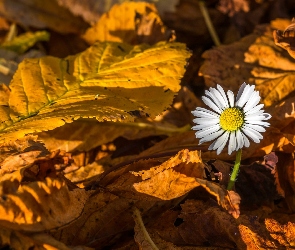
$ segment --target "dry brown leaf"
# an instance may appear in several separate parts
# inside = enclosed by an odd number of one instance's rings
[[[272,36],[272,31],[278,27],[284,25],[285,20],[274,20],[270,25],[258,26],[255,32],[243,38],[239,41],[233,44],[220,46],[214,49],[205,52],[202,56],[206,59],[200,70],[199,74],[204,76],[205,82],[208,88],[219,84],[226,89],[230,89],[235,92],[243,82],[245,82],[256,85],[257,90],[259,90],[262,97],[262,101],[267,107],[282,100],[295,90],[294,81],[295,63],[284,50],[275,45]]]
[[[239,231],[241,235],[242,240],[244,241],[247,246],[247,249],[255,250],[266,249],[277,249],[278,246],[274,242],[259,235],[259,233],[255,232],[258,230],[256,229],[255,231],[246,226],[241,224],[240,226],[239,224]]]
[[[179,202],[179,200],[167,201],[146,200],[143,196],[138,199],[126,198],[122,196],[120,197],[110,193],[103,189],[99,192],[92,195],[86,204],[83,213],[79,219],[69,226],[60,229],[51,234],[66,244],[75,245],[81,244],[90,247],[95,247],[100,250],[104,246],[109,246],[117,242],[118,237],[129,236],[128,231],[133,229],[134,225],[134,221],[132,217],[132,208],[135,206],[140,210],[144,218],[152,219],[164,211],[173,207]]]
[[[241,11],[246,12],[248,12],[250,8],[249,7],[249,1],[245,0],[221,0],[219,1],[218,10],[225,14],[227,14],[231,17],[236,13]]]
[[[134,184],[133,186],[136,191],[147,194],[152,196],[157,197],[163,200],[168,200],[180,197],[199,185],[195,178],[203,178],[204,174],[204,165],[197,150],[191,152],[186,149],[179,152],[176,156],[171,158],[159,166],[154,167],[148,170],[137,172],[131,172],[136,176],[140,176],[142,179],[142,181]]]
[[[268,217],[265,221],[265,225],[271,236],[276,240],[283,246],[288,247],[293,247],[295,244],[295,224],[291,222],[286,223],[288,224],[282,225],[277,221],[273,219],[268,219]]]
[[[47,149],[51,151],[58,150],[64,150],[68,152],[85,151],[89,151],[94,148],[105,144],[111,142],[120,136],[130,140],[140,139],[145,137],[161,135],[173,135],[190,129],[189,125],[180,128],[168,123],[154,121],[146,119],[136,119],[136,121],[131,123],[99,122],[95,120],[90,120],[82,119],[55,129],[51,131],[45,131],[38,134],[38,139],[44,143]]]
[[[289,153],[289,154],[282,152],[278,152],[277,154],[279,159],[276,170],[277,172],[276,176],[276,180],[278,192],[282,194],[285,199],[285,201],[287,204],[287,209],[293,213],[295,210],[295,181],[294,177],[295,173],[295,168],[294,153]]]
[[[37,28],[50,28],[56,31],[63,33],[83,33],[88,26],[83,20],[82,18],[73,16],[69,11],[59,6],[55,0],[44,3],[45,2],[37,0],[29,1],[20,1],[0,0],[0,12],[2,16],[9,20],[17,23],[22,26],[29,27],[29,26]],[[24,15],[20,15],[20,12],[26,14]]]
[[[63,226],[78,218],[87,200],[89,195],[85,190],[79,189],[69,190],[64,181],[57,179],[46,178],[45,181],[33,182],[17,187],[17,184],[12,182],[6,181],[1,183],[1,196],[3,197],[0,206],[1,224],[2,226],[16,230],[23,230],[31,232],[38,232]]]
[[[43,233],[37,234],[27,234],[23,232],[20,232],[12,230],[5,228],[2,227],[0,230],[0,237],[1,247],[5,247],[9,246],[10,249],[14,249],[19,250],[17,249],[28,250],[32,249],[41,250],[70,250],[70,248],[66,246],[62,243],[56,240],[52,237],[47,234]]]
[[[228,211],[228,213],[232,215],[234,218],[238,218],[240,214],[240,202],[241,198],[240,198],[239,194],[233,191],[228,191],[217,184],[213,182],[208,181],[197,178],[197,182],[211,194],[216,197],[218,204]]]
[[[103,12],[105,12],[108,7],[108,2],[99,2],[99,3],[95,0],[90,0],[86,1],[82,0],[57,0],[57,3],[65,8],[70,10],[75,16],[81,16],[86,22],[91,24],[92,23],[96,22]]]
[[[237,228],[236,221],[234,218],[216,206],[212,206],[212,203],[205,203],[201,201],[193,200],[188,200],[183,204],[181,205],[182,209],[181,213],[178,217],[184,220],[177,228],[184,241],[193,245],[204,245],[204,242],[212,246],[215,246],[227,248],[234,248],[243,249],[244,245],[241,239]]]
[[[295,39],[294,34],[295,20],[293,17],[291,24],[287,26],[284,30],[285,31],[277,30],[273,31],[273,35],[276,46],[277,45],[288,51],[289,55],[295,58]]]
[[[157,10],[154,4],[145,2],[124,2],[121,4],[115,4],[110,11],[102,15],[98,22],[92,27],[87,30],[83,37],[89,44],[93,44],[96,41],[105,41],[122,42],[132,44],[138,44],[143,43],[154,44],[160,41],[168,41],[170,37],[170,34],[164,26],[157,12]]]

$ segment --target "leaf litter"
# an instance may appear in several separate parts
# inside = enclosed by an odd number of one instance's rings
[[[1,221],[0,244],[15,249],[201,249],[273,249],[288,248],[294,245],[294,121],[294,92],[293,79],[294,63],[288,52],[276,45],[273,35],[276,30],[289,30],[291,20],[274,20],[268,25],[260,25],[250,34],[235,42],[205,51],[199,74],[197,87],[183,81],[181,88],[179,83],[185,72],[186,61],[190,55],[183,44],[173,42],[173,32],[164,26],[155,6],[149,3],[122,3],[103,15],[89,30],[94,29],[97,24],[106,29],[93,40],[101,39],[101,43],[86,42],[94,45],[79,54],[62,59],[49,56],[21,63],[9,86],[1,84],[2,144],[0,148],[0,211]],[[207,150],[208,144],[200,145],[190,128],[192,124],[191,110],[202,105],[200,99],[204,88],[220,84],[225,88],[235,91],[243,81],[257,85],[268,113],[272,115],[271,126],[264,135],[262,142],[244,150],[242,166],[233,192],[226,189],[234,158],[224,153],[218,154]],[[243,1],[235,1],[236,6],[226,6],[230,19],[242,10],[250,14],[254,10]],[[67,86],[73,85],[73,92],[63,100],[58,100],[61,85],[56,84],[57,77],[63,77]],[[178,11],[193,4],[181,0],[173,15],[176,27],[182,23],[185,17]],[[67,23],[62,27],[56,27],[60,32],[71,31],[80,33],[87,40],[84,23],[74,29]],[[46,112],[42,110],[42,95],[38,86],[43,85],[52,100]],[[129,18],[127,23],[118,24],[114,30],[123,30],[120,35],[109,28],[118,21],[113,18],[122,11],[127,12],[119,18]],[[128,112],[123,113],[128,119],[118,118],[117,114],[127,110],[125,103],[127,98],[131,102]],[[158,57],[168,57],[164,64],[152,63]],[[208,2],[212,16],[219,16],[215,7]],[[26,103],[22,90],[24,86],[31,96]],[[183,79],[189,80],[198,72],[187,72]],[[155,78],[149,78],[154,67],[160,69]],[[87,99],[87,95],[91,96],[92,103],[80,104]],[[131,78],[130,82],[120,82],[124,77]],[[178,39],[187,39],[180,33],[176,33]],[[8,11],[7,18],[13,18],[13,13]],[[47,19],[48,27],[52,27],[51,19]],[[198,70],[189,66],[187,70]],[[219,1],[225,6],[227,1]],[[109,99],[102,103],[102,98]],[[175,96],[172,106],[168,108]]]

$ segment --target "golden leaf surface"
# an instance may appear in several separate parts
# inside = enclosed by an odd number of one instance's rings
[[[112,43],[96,43],[85,51],[77,55],[61,59],[49,56],[36,59],[27,59],[21,63],[10,84],[9,106],[5,105],[0,106],[1,131],[0,138],[2,142],[6,139],[17,139],[29,133],[39,132],[56,128],[79,118],[95,118],[99,121],[133,121],[136,112],[142,112],[148,116],[153,117],[169,107],[175,94],[180,88],[179,81],[184,73],[186,61],[190,54],[182,43],[160,43],[151,47],[146,45],[132,46],[126,44]]]
[[[1,195],[2,199],[0,205],[0,223],[2,227],[18,230],[23,230],[33,232],[38,232],[59,227],[69,223],[79,217],[84,207],[85,203],[88,198],[88,194],[85,190],[79,189],[69,190],[64,181],[57,179],[46,178],[45,181],[39,181],[33,182],[17,187],[18,184],[8,181],[1,182]]]

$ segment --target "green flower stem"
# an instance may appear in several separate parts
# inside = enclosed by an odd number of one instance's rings
[[[241,149],[237,151],[236,158],[233,170],[231,175],[230,178],[227,188],[228,191],[232,190],[233,187],[236,180],[236,176],[237,177],[240,165],[242,152],[242,149]]]

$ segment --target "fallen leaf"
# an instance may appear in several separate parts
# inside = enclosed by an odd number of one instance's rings
[[[185,194],[194,188],[200,185],[196,179],[197,177],[202,178],[204,175],[204,166],[200,157],[197,151],[188,152],[188,150],[184,150],[179,152],[176,156],[170,159],[159,166],[154,167],[148,170],[137,172],[131,172],[136,176],[140,176],[142,179],[142,181],[133,185],[136,191],[157,197],[163,200],[168,200],[176,198],[181,196]]]
[[[277,45],[288,51],[289,55],[295,58],[295,43],[294,32],[295,20],[293,17],[291,24],[286,27],[284,31],[278,30],[273,31],[273,35],[276,46]]]
[[[167,136],[179,133],[190,129],[190,126],[178,127],[171,124],[144,119],[139,118],[132,122],[117,123],[113,122],[101,122],[99,123],[95,120],[86,120],[86,119],[75,121],[74,122],[55,129],[55,130],[38,133],[38,139],[44,143],[48,149],[52,151],[57,150],[66,150],[67,152],[80,151],[89,151],[94,148],[113,141],[114,140],[119,137],[123,137],[129,140],[133,140],[151,136],[163,135],[167,135]],[[104,130],[104,134],[100,132]]]
[[[84,22],[82,18],[73,16],[69,11],[59,6],[55,0],[48,2],[47,1],[45,5],[44,2],[37,0],[26,2],[28,1],[20,1],[0,0],[0,12],[2,16],[9,20],[20,24],[26,27],[30,27],[29,26],[42,29],[46,28],[50,28],[59,32],[64,33],[81,33],[89,26]],[[26,14],[24,15],[20,15],[20,12]]]
[[[227,248],[235,248],[242,249],[246,246],[241,239],[238,231],[235,219],[227,213],[223,211],[219,207],[213,206],[209,203],[205,203],[201,201],[193,200],[188,200],[183,204],[181,206],[182,210],[179,216],[183,221],[177,228],[184,241],[193,245],[200,245],[209,244],[215,246]]]
[[[286,223],[285,225],[281,225],[280,223],[273,219],[266,219],[265,221],[265,225],[267,229],[272,237],[273,238],[278,241],[280,245],[287,247],[293,247],[295,244],[295,224],[291,222]]]
[[[91,247],[102,248],[100,247],[110,246],[117,241],[116,237],[128,237],[128,231],[132,230],[134,226],[134,221],[132,215],[132,209],[134,206],[138,208],[146,219],[146,217],[151,219],[155,217],[160,213],[175,206],[180,200],[168,201],[145,200],[144,197],[126,198],[123,196],[119,197],[106,191],[94,193],[84,207],[83,214],[74,223],[67,227],[60,228],[56,232],[52,232],[52,235],[66,244],[75,245],[82,244]]]
[[[184,45],[177,43],[160,43],[152,47],[142,45],[135,48],[127,44],[109,43],[97,43],[82,53],[75,56],[70,56],[64,59],[49,57],[26,60],[21,63],[10,85],[9,107],[0,105],[1,119],[1,140],[18,139],[28,133],[38,132],[55,128],[63,125],[79,118],[95,117],[100,121],[108,120],[115,121],[129,121],[134,119],[134,112],[143,112],[147,116],[154,117],[169,106],[176,92],[180,89],[179,80],[184,72],[185,61],[189,54]],[[101,60],[102,53],[105,59]]]
[[[85,190],[79,189],[69,190],[64,181],[57,179],[46,178],[45,181],[33,182],[18,187],[17,190],[12,189],[8,191],[8,181],[1,183],[1,192],[2,200],[0,206],[1,221],[0,224],[4,227],[16,230],[23,230],[31,232],[38,232],[52,229],[60,227],[72,222],[79,217],[89,196]],[[3,189],[3,184],[7,185],[5,189]],[[15,184],[13,184],[15,189]]]
[[[241,199],[238,193],[237,193],[233,191],[228,191],[221,187],[217,184],[213,182],[208,181],[197,178],[197,182],[211,194],[216,197],[218,204],[228,211],[228,213],[232,215],[234,218],[238,218],[240,214],[240,203]]]
[[[248,12],[250,8],[249,3],[248,1],[244,0],[236,0],[232,1],[228,0],[221,0],[219,1],[218,10],[225,14],[228,14],[231,18],[235,14],[239,12]]]
[[[139,44],[143,43],[154,44],[160,41],[168,41],[170,37],[170,34],[158,15],[155,5],[151,3],[141,2],[124,2],[121,4],[115,4],[109,12],[103,14],[97,23],[92,27],[87,30],[83,37],[89,44],[92,44],[96,41],[105,41],[122,42],[132,44]]]
[[[278,103],[290,94],[294,89],[293,83],[295,64],[288,56],[286,52],[274,44],[272,36],[272,31],[284,23],[284,20],[274,20],[270,25],[258,26],[255,32],[243,38],[239,41],[233,44],[220,46],[214,49],[205,52],[202,56],[206,59],[200,70],[200,75],[204,76],[205,82],[208,87],[212,87],[219,84],[226,89],[230,89],[235,92],[242,83],[245,82],[256,85],[256,88],[260,93],[262,97],[261,101],[267,106]]]

